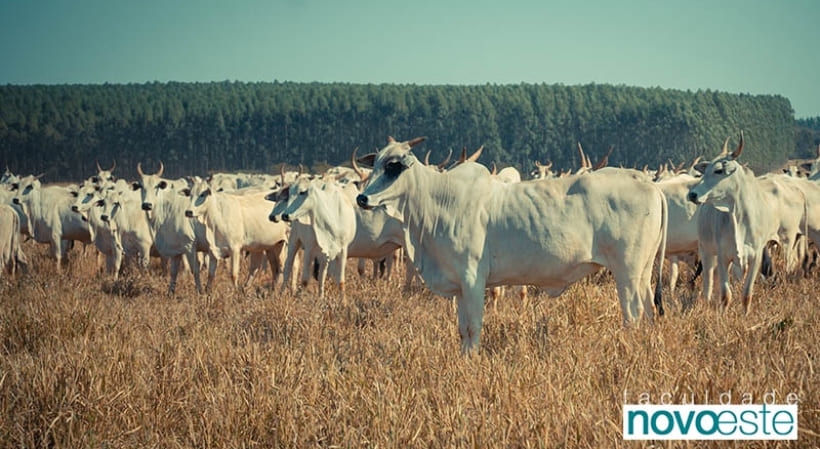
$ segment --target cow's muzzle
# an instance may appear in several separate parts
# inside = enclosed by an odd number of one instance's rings
[[[20,205],[20,201],[18,197],[17,199],[16,197],[12,199],[12,203],[16,205]]]
[[[689,201],[695,204],[699,204],[698,197],[697,193],[693,192],[689,192],[687,196],[688,201]]]
[[[78,206],[74,205],[72,205],[71,208],[72,212],[79,213],[80,213]]]
[[[189,210],[186,210],[184,214],[186,218],[193,218],[194,216],[193,211]]]
[[[142,207],[141,205],[142,210],[147,211],[151,211],[152,209],[152,204],[150,203],[142,203]]]
[[[107,215],[101,215],[100,218],[101,221],[107,223],[109,222],[109,216]]]
[[[368,203],[368,198],[367,196],[363,194],[359,194],[356,198],[356,203],[357,201],[358,206],[364,209],[371,209],[371,207]]]

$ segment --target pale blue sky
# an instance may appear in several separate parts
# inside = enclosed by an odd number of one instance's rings
[[[696,90],[709,89],[733,93],[778,94],[790,99],[797,118],[820,116],[820,0],[743,1],[739,0],[620,0],[521,1],[449,0],[279,0],[188,1],[174,0],[0,0],[0,84],[121,83],[156,81],[267,81],[441,84],[561,83],[567,85],[594,83]]]

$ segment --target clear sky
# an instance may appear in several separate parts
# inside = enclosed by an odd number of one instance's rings
[[[156,81],[267,81],[440,84],[561,83],[567,85],[594,83],[759,94],[779,94],[789,99],[798,118],[820,116],[820,0],[567,0],[463,0],[222,0],[0,0],[0,84],[121,83]]]

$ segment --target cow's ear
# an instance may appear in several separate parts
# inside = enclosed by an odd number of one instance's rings
[[[77,198],[79,195],[78,191],[74,190],[70,190],[70,193],[72,197]]]
[[[372,153],[365,155],[357,159],[357,162],[362,165],[373,168],[372,167],[374,166],[376,155],[376,153]]]
[[[141,184],[137,182],[133,182],[132,185],[132,190],[137,191],[135,190],[140,190],[142,186],[141,185]]]
[[[709,164],[709,162],[700,162],[694,166],[694,170],[702,174],[704,173],[706,169]]]

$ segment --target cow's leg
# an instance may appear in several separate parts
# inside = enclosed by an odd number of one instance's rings
[[[416,274],[416,270],[414,265],[409,259],[405,258],[404,260],[405,264],[405,281],[404,290],[409,291],[412,287]]]
[[[497,310],[498,299],[504,296],[505,291],[504,286],[498,286],[490,288],[490,296],[492,301],[493,307],[493,313],[496,314],[498,313]]]
[[[297,239],[293,238],[293,234],[288,242],[285,262],[283,272],[283,282],[280,290],[280,294],[285,292],[288,287],[291,291],[295,291],[295,286],[293,283],[292,274],[297,250],[298,250],[302,243]]]
[[[723,258],[719,258],[718,264],[718,268],[720,283],[721,298],[724,310],[728,307],[732,300],[732,296],[729,267],[731,261],[728,261]]]
[[[151,245],[147,244],[140,247],[140,251],[138,255],[139,259],[140,268],[143,272],[147,271],[150,265],[150,253]]]
[[[634,323],[636,325],[643,314],[644,305],[640,297],[643,290],[639,289],[640,277],[638,273],[630,273],[624,266],[620,269],[612,270],[614,275],[621,308],[624,327],[629,327]]]
[[[199,295],[203,293],[201,281],[199,259],[199,255],[195,249],[190,249],[186,254],[186,258],[194,278],[196,290]],[[209,274],[209,282],[210,280],[210,272]]]
[[[245,280],[242,285],[243,289],[248,286],[252,282],[256,275],[258,271],[263,268],[266,262],[266,254],[261,252],[253,252],[249,254],[250,262],[247,276]]]
[[[302,263],[301,284],[301,288],[304,289],[307,287],[311,274],[315,258],[312,252],[305,250],[302,254]]]
[[[208,276],[206,286],[206,290],[210,293],[212,290],[215,277],[218,266],[219,260],[215,255],[211,254],[208,258]]]
[[[105,264],[105,274],[110,276],[114,276],[115,266],[114,255],[113,251],[107,254],[104,254]]]
[[[478,350],[479,346],[484,310],[485,284],[476,282],[473,286],[462,286],[462,293],[456,296],[457,309],[459,332],[461,340],[461,348],[462,354],[467,354],[474,350]]]
[[[761,264],[761,257],[759,253],[750,258],[749,269],[748,273],[747,273],[742,294],[742,299],[745,313],[749,315],[751,301],[756,277]]]
[[[232,247],[230,250],[231,266],[230,273],[232,282],[235,288],[239,288],[239,278],[240,264],[242,252],[240,247]]]
[[[170,258],[169,262],[170,278],[168,290],[168,295],[173,295],[175,291],[176,284],[180,266],[182,262],[182,255],[175,255]]]
[[[318,275],[319,291],[319,299],[323,299],[325,292],[325,282],[329,266],[329,260],[325,256],[319,257],[319,271]],[[306,282],[303,276],[303,283],[307,283]],[[308,266],[310,261],[308,260]]]
[[[676,285],[679,277],[679,265],[680,261],[678,256],[670,256],[670,278],[669,282],[670,294],[674,296],[675,292]]]
[[[363,277],[366,270],[366,263],[367,259],[360,257],[357,262],[357,272],[360,277]],[[374,269],[374,277],[375,275],[375,267]]]
[[[50,246],[51,254],[52,258],[56,261],[56,268],[58,273],[61,273],[64,263],[63,263],[66,259],[66,250],[67,242],[59,238],[59,236],[56,237],[52,236],[52,242]]]
[[[282,251],[285,245],[284,241],[276,245],[271,249],[269,249],[265,252],[271,273],[271,289],[274,288],[282,273]]]
[[[714,277],[715,268],[717,264],[717,257],[714,255],[701,255],[702,273],[702,286],[701,295],[705,302],[711,303],[712,297]]]
[[[343,304],[346,304],[345,283],[345,275],[347,259],[347,250],[343,249],[337,257],[338,271],[336,274],[336,280],[339,287],[340,293],[340,297]]]

